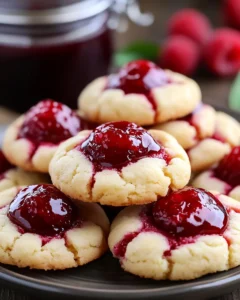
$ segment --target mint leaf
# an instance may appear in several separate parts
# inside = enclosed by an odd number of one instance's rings
[[[126,50],[139,53],[147,58],[154,60],[157,58],[158,52],[158,44],[151,42],[141,41],[137,41],[127,46],[125,49]]]
[[[159,50],[159,46],[155,43],[142,41],[137,41],[139,42],[135,42],[120,50],[115,53],[113,59],[114,66],[119,67],[133,60],[140,59],[145,59],[153,61],[155,61],[158,55]]]
[[[229,99],[229,104],[230,108],[234,110],[239,110],[240,112],[240,74],[239,72],[233,83],[230,90]]]

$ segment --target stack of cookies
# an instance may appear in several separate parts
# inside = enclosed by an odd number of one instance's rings
[[[12,124],[7,131],[3,143],[3,152],[10,164],[32,172],[50,173],[52,184],[37,184],[24,187],[15,186],[0,193],[0,221],[2,238],[0,242],[0,262],[25,267],[44,269],[63,269],[85,264],[99,257],[109,248],[114,257],[118,258],[123,269],[138,276],[155,279],[186,280],[197,278],[206,274],[225,270],[240,265],[240,204],[236,195],[240,190],[239,166],[240,158],[240,124],[231,117],[201,103],[201,91],[196,82],[182,75],[160,68],[148,61],[134,61],[123,67],[118,73],[96,79],[86,87],[79,97],[79,109],[77,113],[61,103],[50,100],[41,101]],[[109,221],[101,205],[123,208],[109,227]],[[192,172],[205,171],[194,178],[193,186],[187,188]],[[210,184],[209,177],[214,178],[214,184]],[[215,184],[220,180],[225,187]]]
[[[153,129],[159,129],[169,133],[176,138],[179,143],[187,152],[191,163],[192,172],[198,172],[206,169],[218,162],[235,146],[240,145],[240,127],[238,122],[230,116],[222,112],[216,112],[214,108],[208,105],[202,103],[200,88],[196,82],[189,78],[180,74],[165,70],[160,69],[152,63],[147,61],[134,61],[123,67],[119,73],[97,79],[87,86],[79,98],[79,113],[89,120],[99,123],[114,121],[125,120],[135,123],[142,126],[149,126]]]
[[[107,240],[109,229],[109,221],[103,209],[98,205],[93,203],[75,202],[51,184],[44,183],[30,172],[34,172],[40,177],[48,175],[49,164],[54,154],[61,143],[79,133],[88,125],[72,110],[65,105],[48,99],[40,102],[10,125],[5,134],[3,145],[3,151],[7,159],[11,164],[22,168],[31,180],[27,181],[19,180],[14,181],[12,188],[3,190],[0,194],[0,232],[1,236],[0,247],[0,262],[17,266],[48,270],[66,269],[83,265],[101,256],[108,249]],[[9,176],[9,171],[2,168],[4,162],[3,155],[0,159],[0,186]],[[18,177],[23,177],[21,172]],[[28,185],[24,187],[20,185]]]

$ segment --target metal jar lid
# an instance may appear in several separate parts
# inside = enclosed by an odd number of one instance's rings
[[[80,20],[86,19],[92,17],[105,11],[111,6],[113,0],[86,0],[58,1],[53,1],[49,9],[49,2],[41,0],[39,1],[29,1],[24,1],[29,3],[34,2],[34,6],[20,5],[2,5],[0,2],[0,24],[13,25],[47,25],[64,24],[74,22]],[[72,4],[64,5],[67,2]],[[35,3],[40,2],[37,4]]]

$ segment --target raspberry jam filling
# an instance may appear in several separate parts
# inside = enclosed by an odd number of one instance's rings
[[[40,102],[36,105],[31,108],[24,116],[24,121],[19,131],[18,138],[25,138],[29,140],[36,145],[43,143],[58,144],[63,141],[77,134],[78,132],[86,127],[86,125],[75,112],[65,105],[61,103],[48,99]]]
[[[191,113],[184,117],[178,119],[178,120],[188,122],[191,126],[195,127],[196,131],[196,139],[199,140],[201,139],[201,129],[200,129],[198,120],[197,116],[200,111],[204,109],[204,105],[203,104],[199,104],[192,113]]]
[[[222,143],[226,143],[227,142],[226,139],[227,138],[225,138],[221,135],[222,134],[217,131],[216,130],[211,138],[216,140]]]
[[[108,78],[106,89],[119,89],[123,90],[125,94],[133,94],[131,93],[141,94],[145,95],[155,111],[158,110],[154,98],[152,97],[151,90],[154,88],[163,86],[172,82],[167,76],[166,72],[153,63],[149,61],[143,60],[137,60],[129,63],[120,69],[118,74],[111,74]]]
[[[66,231],[74,227],[77,227],[81,225],[81,220],[78,215],[78,208],[71,202],[69,198],[51,184],[43,184],[39,185],[32,185],[20,190],[9,206],[8,217],[15,225],[17,225],[21,233],[35,233],[45,237],[62,237]]]
[[[104,169],[115,169],[119,170],[131,163],[135,162],[144,157],[155,157],[163,159],[168,163],[170,159],[164,148],[154,140],[152,136],[144,129],[133,123],[122,121],[118,122],[113,122],[104,124],[96,128],[82,144],[75,148],[80,151],[93,163],[95,171],[96,172],[102,171]]]
[[[233,188],[239,185],[240,185],[240,146],[238,146],[233,148],[231,152],[222,159],[219,164],[214,170],[214,176],[224,181],[229,184]]]
[[[142,232],[157,232],[165,236],[168,240],[171,249],[167,251],[163,254],[167,256],[171,254],[171,250],[175,249],[180,246],[186,244],[193,243],[198,235],[208,235],[215,234],[222,235],[226,228],[228,223],[228,214],[225,208],[217,198],[209,192],[202,189],[198,189],[190,187],[187,187],[179,191],[173,192],[165,197],[161,198],[155,203],[144,207],[140,215],[142,223],[142,228],[138,231],[127,234],[114,248],[114,254],[118,257],[124,257],[126,252],[127,245],[137,236]]]
[[[9,163],[2,151],[1,149],[0,151],[0,180],[4,178],[4,173],[10,169],[14,168],[14,166]]]
[[[188,187],[180,191],[173,193],[158,201],[154,204],[152,214],[153,212],[153,218],[156,226],[174,236],[180,236],[184,237],[200,235],[215,234],[221,234],[226,227],[228,218],[227,217],[227,213],[224,207],[216,197],[210,193],[201,189],[197,189]]]

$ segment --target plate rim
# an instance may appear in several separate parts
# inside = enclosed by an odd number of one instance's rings
[[[168,298],[175,299],[176,296],[181,299],[181,297],[189,297],[201,292],[201,294],[208,294],[208,296],[216,296],[221,294],[222,289],[226,290],[240,282],[240,266],[224,271],[208,275],[214,278],[204,278],[206,277],[199,278],[197,284],[195,280],[187,281],[182,281],[180,287],[179,285],[175,286],[144,289],[105,289],[81,287],[81,286],[70,287],[64,284],[47,282],[43,280],[32,278],[23,274],[17,273],[4,267],[5,266],[0,265],[0,279],[16,285],[20,288],[26,288],[45,293],[52,293],[59,296],[80,297],[90,296],[93,299],[119,299],[123,299],[123,297],[127,299],[146,299],[146,295],[150,299],[164,299]],[[215,290],[220,287],[222,288],[215,293]],[[217,274],[220,278],[216,278]],[[179,284],[179,280],[175,282]]]
[[[88,298],[95,299],[120,299],[124,298],[129,299],[146,299],[146,295],[150,299],[163,299],[176,297],[181,298],[184,294],[184,297],[189,297],[195,295],[198,293],[202,295],[207,294],[210,296],[216,296],[221,294],[222,289],[226,290],[240,283],[240,265],[234,268],[226,271],[218,272],[214,274],[209,274],[212,278],[206,277],[208,278],[203,277],[198,279],[198,283],[194,280],[188,281],[182,281],[180,286],[178,281],[175,282],[179,285],[162,287],[155,287],[147,289],[118,289],[109,287],[105,289],[98,288],[82,287],[81,285],[75,286],[68,286],[63,283],[49,282],[36,278],[31,277],[14,271],[7,268],[4,264],[0,264],[0,279],[11,285],[11,288],[26,288],[35,291],[54,294],[60,296],[67,296],[71,297],[87,296]],[[240,120],[240,112],[232,110],[228,108],[218,107],[214,106],[215,109],[225,112]],[[1,125],[2,129],[7,126]]]

